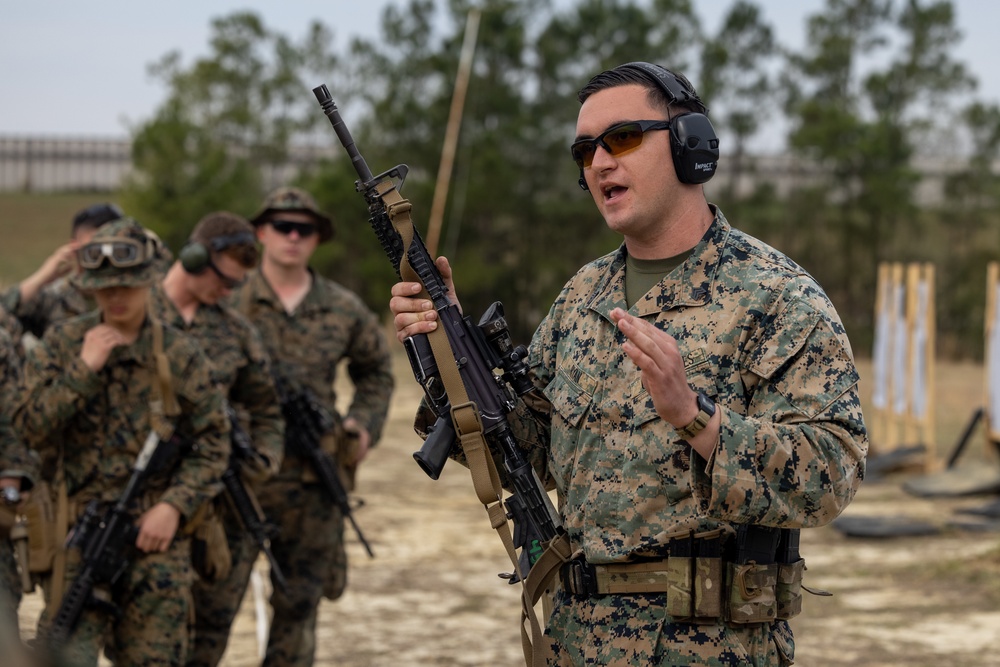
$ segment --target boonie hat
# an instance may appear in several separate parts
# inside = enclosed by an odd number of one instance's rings
[[[151,285],[158,276],[157,265],[157,239],[131,218],[122,218],[106,224],[99,228],[90,241],[77,250],[77,257],[81,270],[70,280],[80,290],[96,290],[115,286],[140,287]]]
[[[317,224],[320,243],[330,240],[334,234],[331,219],[318,210],[315,200],[303,190],[295,187],[281,187],[269,193],[262,207],[250,220],[251,224],[256,227],[279,217],[282,212],[296,212],[307,213],[313,216]]]

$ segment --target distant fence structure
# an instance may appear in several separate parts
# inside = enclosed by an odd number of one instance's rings
[[[109,192],[118,189],[131,171],[131,146],[128,138],[98,137],[86,138],[0,135],[0,192],[44,192],[77,191]],[[717,175],[707,187],[710,195],[730,186],[735,178],[735,193],[742,196],[751,193],[758,184],[765,181],[773,183],[779,196],[785,196],[795,188],[821,183],[827,176],[822,166],[790,154],[743,156],[743,167],[738,175],[725,155],[721,158]],[[916,191],[917,203],[925,205],[939,203],[943,198],[943,187],[946,176],[956,172],[965,165],[959,159],[919,158],[913,166],[924,176]],[[273,187],[289,180],[304,166],[314,163],[321,158],[343,154],[339,146],[321,145],[293,146],[287,165],[277,165],[265,173],[266,185]]]
[[[125,138],[87,138],[12,136],[0,135],[0,192],[110,192],[118,189],[132,170],[130,140]],[[288,163],[264,171],[269,188],[290,180],[304,166],[335,154],[333,146],[315,145],[292,147]]]
[[[115,138],[65,138],[14,136],[0,136],[0,191],[42,192],[65,191],[111,191],[117,189],[131,168],[130,140]]]

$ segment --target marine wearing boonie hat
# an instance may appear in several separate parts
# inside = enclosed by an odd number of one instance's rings
[[[82,270],[72,278],[73,285],[82,290],[96,290],[111,287],[142,287],[151,285],[159,275],[154,261],[157,257],[157,238],[131,218],[122,218],[101,226],[91,240],[77,251],[77,257]]]
[[[297,212],[311,214],[314,218],[317,225],[320,243],[330,240],[334,234],[331,219],[319,210],[313,197],[303,190],[298,188],[286,186],[275,189],[267,196],[261,209],[250,220],[251,224],[256,227],[279,217],[282,212]]]

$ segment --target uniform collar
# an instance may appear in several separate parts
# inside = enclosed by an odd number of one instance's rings
[[[151,290],[151,300],[153,307],[153,314],[163,322],[181,330],[187,329],[193,326],[210,312],[221,310],[221,306],[199,303],[195,310],[195,314],[190,323],[186,322],[182,315],[174,303],[168,296],[160,283],[155,283]]]
[[[147,312],[135,341],[128,345],[117,346],[113,348],[109,359],[109,363],[133,362],[140,365],[145,364],[152,356],[152,348],[151,313]],[[97,321],[101,320],[98,312]]]
[[[272,309],[284,312],[284,306],[259,267],[250,273],[246,284],[242,289],[250,290],[248,296],[252,302],[262,302]],[[321,287],[319,277],[312,268],[307,268],[311,276],[311,286],[302,301],[295,310],[296,314],[323,307],[324,300],[317,295]]]
[[[673,270],[653,289],[633,305],[629,311],[626,306],[624,283],[624,274],[627,252],[624,242],[612,256],[612,261],[606,272],[607,277],[594,292],[590,307],[610,321],[610,310],[617,307],[628,310],[631,314],[641,317],[655,315],[676,307],[708,305],[714,292],[713,286],[720,269],[722,252],[732,229],[719,207],[710,205],[715,214],[714,220],[687,260]]]

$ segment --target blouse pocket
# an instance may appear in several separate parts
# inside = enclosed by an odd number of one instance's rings
[[[542,391],[552,404],[553,412],[572,429],[579,427],[592,402],[595,383],[592,378],[576,366],[569,369],[559,369],[551,383]]]

